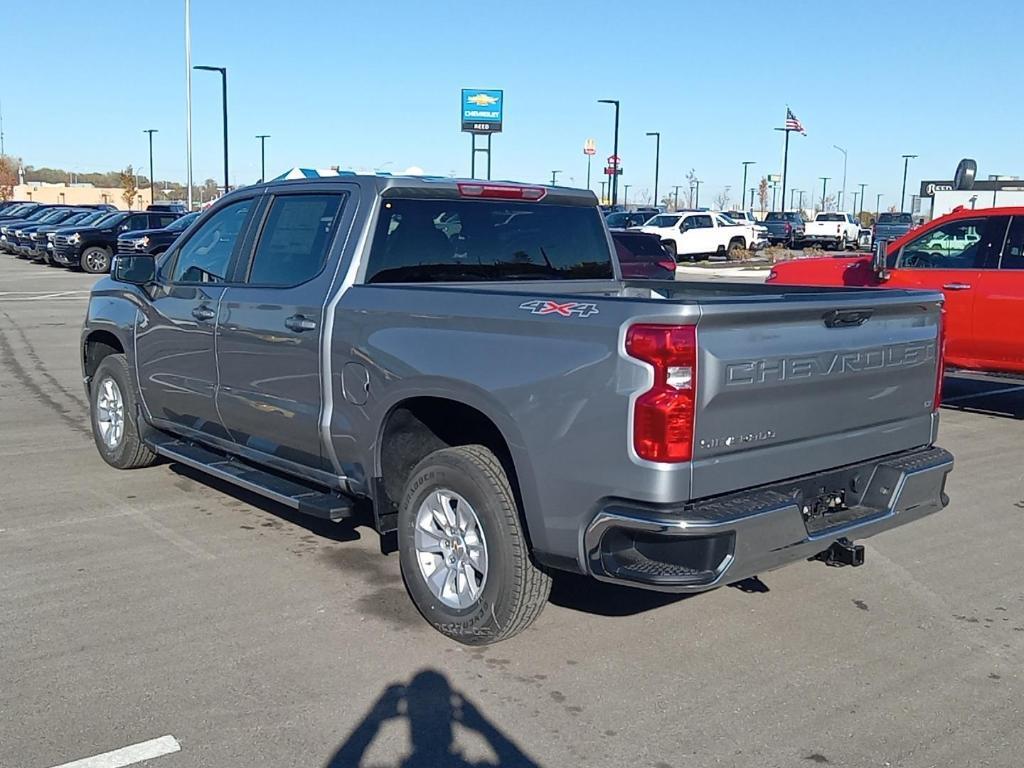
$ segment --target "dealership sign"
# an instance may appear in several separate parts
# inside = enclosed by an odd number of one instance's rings
[[[920,197],[925,198],[933,198],[936,191],[953,191],[955,187],[953,180],[944,180],[942,181],[922,181],[920,187]]]
[[[503,91],[490,89],[462,89],[461,94],[461,119],[462,131],[476,133],[494,133],[502,131],[503,115]]]

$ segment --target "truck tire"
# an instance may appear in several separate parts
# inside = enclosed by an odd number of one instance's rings
[[[119,469],[131,469],[152,465],[158,457],[141,440],[137,422],[137,396],[127,359],[123,354],[111,354],[103,359],[91,380],[90,391],[90,418],[94,440],[101,456],[109,465]]]
[[[92,274],[101,274],[110,272],[112,255],[109,248],[97,246],[91,246],[84,249],[80,258],[80,266],[86,272]]]
[[[848,248],[848,242],[844,233],[838,240],[837,245],[837,250],[842,251],[846,251]]]
[[[727,258],[734,258],[737,251],[745,250],[746,246],[745,240],[740,237],[731,240],[728,246],[727,253]]]
[[[399,559],[404,582],[417,609],[436,630],[465,645],[485,645],[505,640],[524,630],[537,618],[547,601],[551,584],[550,577],[531,562],[513,491],[501,464],[492,451],[478,444],[437,450],[422,460],[411,472],[398,512]]]

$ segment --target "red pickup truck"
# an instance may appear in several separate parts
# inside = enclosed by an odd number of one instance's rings
[[[821,258],[791,261],[774,266],[766,282],[774,284],[940,289],[945,295],[946,364],[968,370],[1024,374],[1024,208],[1019,208],[958,209],[888,243],[883,264],[881,255],[846,258]]]

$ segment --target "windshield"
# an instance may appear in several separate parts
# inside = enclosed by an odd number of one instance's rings
[[[667,254],[657,235],[630,232],[613,234],[613,239],[616,245],[620,261],[658,261],[666,258]]]
[[[188,227],[199,215],[198,211],[189,213],[177,219],[165,228],[168,231],[182,231]]]
[[[105,227],[115,226],[127,217],[129,213],[122,211],[110,213],[92,223],[91,226],[96,227]]]
[[[723,214],[734,221],[739,222],[748,220],[748,216],[746,213],[738,211],[728,211]]]
[[[387,199],[379,219],[368,263],[366,279],[367,283],[555,279],[580,279],[609,278],[613,276],[610,250],[597,208],[548,204],[455,200]]]
[[[661,227],[671,227],[677,224],[680,218],[679,215],[660,214],[653,217],[646,222],[646,226]]]
[[[631,215],[624,212],[617,212],[606,216],[605,221],[609,227],[620,227],[628,223]]]
[[[47,212],[37,220],[40,223],[45,223],[62,220],[69,215],[67,211],[63,209],[56,209]]]
[[[880,214],[877,223],[882,224],[912,224],[912,215],[908,213],[896,213],[886,212]]]
[[[0,215],[7,217],[16,217],[27,213],[34,209],[35,206],[28,204],[18,204],[7,208],[0,212]]]

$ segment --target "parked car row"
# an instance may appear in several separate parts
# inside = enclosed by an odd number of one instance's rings
[[[634,211],[615,211],[606,214],[606,223],[613,233],[617,230],[637,231],[657,237],[673,262],[686,259],[692,261],[717,255],[722,256],[741,250],[756,250],[767,245],[767,229],[755,220],[752,214],[738,211],[720,212],[701,209],[666,212],[660,212],[655,209],[639,209]]]
[[[154,254],[161,253],[194,218],[194,214],[184,215],[184,207],[177,203],[160,203],[149,206],[146,211],[121,211],[109,205],[79,206],[11,202],[0,205],[0,251],[45,264],[64,266],[96,274],[110,272],[113,255],[119,251]]]

